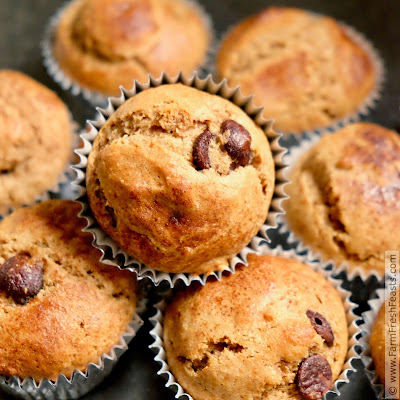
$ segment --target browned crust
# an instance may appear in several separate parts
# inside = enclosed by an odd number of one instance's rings
[[[385,356],[387,353],[385,349],[385,337],[389,329],[389,324],[386,323],[386,317],[385,308],[390,300],[386,300],[387,303],[382,305],[380,309],[376,320],[374,324],[370,339],[371,353],[375,368],[380,381],[383,385],[385,382],[385,368],[386,364],[385,360]],[[398,312],[399,290],[397,290],[395,296],[393,296],[397,301],[397,306],[388,305],[394,309],[397,309],[397,313],[396,320],[397,324],[394,329],[397,329],[397,335],[399,335],[399,316]],[[397,362],[400,366],[400,357]],[[392,325],[390,329],[393,329]]]
[[[324,127],[336,120],[355,111],[372,90],[376,78],[372,60],[366,52],[348,36],[344,28],[331,18],[320,16],[299,9],[271,7],[241,22],[225,38],[218,53],[217,70],[220,77],[225,77],[231,85],[240,84],[245,94],[254,94],[256,102],[265,107],[265,117],[275,119],[275,128],[286,133],[298,133],[302,131]]]
[[[132,318],[136,301],[134,275],[127,271],[123,271],[98,262],[101,253],[91,245],[92,236],[81,231],[85,222],[77,216],[81,206],[77,203],[63,200],[51,200],[32,207],[19,209],[0,223],[0,263],[18,253],[30,254],[33,258],[43,260],[44,266],[44,288],[26,305],[18,306],[0,290],[0,335],[2,339],[0,346],[0,374],[24,377],[31,377],[38,381],[43,378],[55,380],[60,373],[70,377],[74,369],[85,370],[89,362],[97,363],[101,354],[109,352],[112,346],[118,344],[120,335],[126,331],[127,324]]]
[[[43,85],[22,73],[17,71],[5,70],[0,70],[0,215],[10,208],[33,202],[36,197],[54,185],[65,168],[71,154],[71,143],[72,131],[67,108],[56,94]]]
[[[306,153],[294,167],[290,175],[292,183],[287,186],[287,192],[291,197],[284,204],[291,229],[317,252],[321,252],[325,259],[333,259],[338,263],[347,262],[351,267],[360,266],[367,272],[373,269],[382,275],[385,269],[384,254],[387,249],[400,248],[400,237],[396,234],[400,220],[400,141],[398,133],[370,123],[350,124],[340,131],[322,138],[319,143]]]
[[[274,189],[274,165],[268,141],[264,134],[244,112],[226,100],[182,85],[165,85],[158,88],[146,90],[129,100],[114,113],[100,131],[88,160],[87,175],[87,189],[90,206],[98,223],[126,252],[151,267],[161,271],[201,273],[226,268],[230,258],[238,253],[251,239],[265,220]],[[227,119],[232,119],[243,125],[251,133],[254,158],[251,164],[225,173],[220,173],[217,167],[198,172],[193,163],[193,146],[198,136],[207,129],[215,133],[219,132],[222,122]],[[227,153],[216,151],[216,163],[223,165],[227,158],[231,160]]]
[[[186,73],[190,72],[204,61],[210,38],[210,34],[201,17],[192,7],[181,1],[174,2],[145,0],[140,2],[148,8],[141,10],[148,18],[148,27],[153,26],[147,30],[137,24],[130,30],[121,30],[111,26],[104,30],[94,23],[118,23],[106,14],[109,7],[122,8],[133,4],[128,0],[103,0],[99,3],[88,0],[74,0],[64,12],[57,28],[54,46],[54,56],[66,74],[81,85],[108,95],[117,95],[120,85],[130,89],[134,79],[146,81],[149,73],[157,76],[163,71],[175,76],[180,70]],[[94,22],[91,13],[85,14],[79,19],[89,5],[96,11]],[[126,19],[127,15],[118,15],[114,18]]]
[[[295,261],[283,258],[250,254],[248,258],[249,266],[237,269],[236,273],[223,276],[222,281],[209,281],[206,286],[193,285],[177,294],[165,311],[163,338],[169,367],[179,383],[192,397],[201,400],[242,398],[267,399],[301,399],[294,382],[299,363],[311,354],[320,354],[328,360],[335,380],[341,371],[347,350],[348,339],[345,312],[340,298],[333,287],[310,268]],[[335,337],[332,348],[328,346],[316,332],[306,314],[307,309],[318,312],[329,322]]]

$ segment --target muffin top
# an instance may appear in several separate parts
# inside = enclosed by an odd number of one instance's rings
[[[182,0],[74,0],[63,13],[56,32],[54,48],[56,58],[67,75],[85,87],[110,95],[118,94],[120,84],[130,89],[134,80],[147,81],[149,72],[157,77],[163,71],[175,76],[180,70],[188,73],[204,62],[210,38],[210,28],[201,10],[192,4]]]
[[[173,374],[184,390],[197,400],[226,399],[319,399],[332,385],[341,371],[347,350],[347,326],[344,308],[339,296],[333,287],[321,276],[310,268],[296,261],[280,257],[250,255],[248,257],[249,266],[237,269],[235,273],[223,276],[221,282],[211,281],[204,286],[194,285],[178,293],[166,309],[164,321],[164,344],[169,365]]]
[[[389,330],[394,334],[396,334],[393,328],[397,330],[397,335],[399,335],[399,315],[398,308],[400,292],[398,288],[395,295],[388,298],[382,306],[379,312],[372,331],[371,333],[370,340],[371,353],[377,374],[381,383],[385,384],[385,353],[385,337]],[[385,307],[390,306],[393,310],[397,309],[397,313],[396,317],[389,316],[387,324],[385,320],[386,318]],[[393,326],[390,320],[396,321],[396,324]],[[398,363],[400,367],[400,357],[398,357]],[[393,303],[397,301],[397,306]]]
[[[355,111],[363,100],[368,96],[374,84],[374,68],[370,58],[362,48],[347,34],[345,29],[333,19],[299,9],[270,7],[242,22],[231,31],[223,42],[218,55],[217,68],[220,77],[226,77],[231,86],[239,84],[245,94],[255,94],[255,102],[265,107],[265,118],[275,118],[275,128],[285,133],[297,133],[326,126],[335,120]]]
[[[294,165],[289,177],[292,183],[285,188],[290,197],[284,204],[289,225],[300,238],[315,251],[321,252],[325,260],[332,259],[338,263],[347,262],[350,267],[360,266],[366,271],[374,270],[383,275],[385,266],[384,258],[385,250],[400,248],[400,238],[397,233],[400,222],[400,138],[397,133],[372,123],[359,123],[350,125],[331,135],[326,135]]]
[[[71,126],[67,108],[54,92],[27,76],[17,71],[5,70],[0,70],[0,214],[7,212],[9,208],[32,202],[36,197],[54,185],[65,167],[71,153]]]
[[[70,378],[74,369],[85,371],[89,362],[97,363],[102,353],[108,353],[113,345],[117,345],[121,334],[126,331],[127,323],[132,319],[136,302],[134,274],[98,262],[101,253],[91,245],[92,236],[81,231],[85,224],[77,215],[82,207],[77,203],[64,200],[54,200],[40,203],[32,207],[18,209],[0,223],[0,336],[2,340],[0,346],[0,375],[17,375],[22,378],[31,377],[38,381],[44,377],[55,381],[60,373]]]
[[[179,84],[173,84],[145,90],[125,102],[104,124],[95,140],[93,148],[89,156],[87,171],[87,189],[90,206],[98,223],[127,253],[151,267],[161,271],[201,273],[226,268],[229,259],[240,251],[256,233],[265,220],[274,188],[274,163],[265,133],[238,107],[221,97]]]

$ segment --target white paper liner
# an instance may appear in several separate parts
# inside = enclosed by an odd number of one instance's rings
[[[332,121],[326,126],[295,133],[287,132],[282,132],[282,143],[286,145],[286,140],[293,138],[299,142],[316,134],[321,135],[334,132],[351,123],[364,119],[375,107],[377,103],[381,98],[384,87],[386,72],[383,60],[378,51],[370,41],[361,33],[345,23],[335,20],[344,31],[370,58],[375,74],[375,79],[374,84],[369,93],[358,106],[357,109],[347,114]],[[216,66],[217,57],[222,44],[237,24],[230,26],[221,36],[214,52],[214,68],[211,72],[214,77],[218,78],[218,72]],[[305,10],[309,13],[318,17],[326,16],[309,10]]]
[[[79,124],[73,120],[72,114],[69,111],[69,116],[71,127],[71,153],[69,158],[64,169],[60,174],[56,182],[48,189],[42,193],[37,195],[32,202],[29,202],[17,207],[9,207],[4,213],[0,213],[0,221],[12,213],[18,208],[21,207],[30,206],[40,202],[45,201],[50,199],[54,196],[60,195],[63,187],[65,185],[73,180],[73,171],[70,164],[73,158],[75,149],[77,148],[77,144],[79,139],[78,132],[79,128]],[[65,196],[61,196],[62,198],[66,198]],[[71,198],[74,196],[70,196]]]
[[[86,394],[99,384],[109,375],[121,356],[125,353],[131,340],[135,337],[139,329],[144,323],[141,317],[146,309],[146,301],[143,299],[139,299],[132,319],[127,325],[126,330],[120,337],[118,343],[112,347],[108,353],[103,353],[99,358],[97,363],[89,363],[85,371],[75,370],[69,380],[64,374],[60,374],[55,382],[43,378],[38,384],[31,378],[22,379],[16,375],[8,377],[0,374],[0,388],[7,393],[22,399],[31,400],[68,400],[76,399]]]
[[[337,291],[344,305],[348,326],[348,332],[349,338],[347,355],[341,373],[334,383],[332,388],[324,395],[323,399],[326,400],[333,394],[340,396],[340,391],[343,385],[349,382],[351,373],[355,372],[356,368],[352,366],[353,361],[360,358],[355,347],[362,347],[359,338],[361,334],[361,330],[357,323],[360,318],[354,313],[354,309],[359,306],[355,303],[350,301],[351,292],[345,290],[342,286],[343,281],[338,279],[333,279],[331,273],[320,267],[318,262],[307,255],[300,256],[292,250],[284,250],[280,247],[272,249],[265,245],[265,240],[260,237],[256,237],[252,240],[250,248],[246,248],[246,258],[248,253],[255,253],[261,255],[283,256],[284,257],[294,259],[307,265],[324,277]],[[163,341],[163,323],[164,313],[167,303],[164,299],[155,305],[156,313],[154,316],[149,318],[154,327],[149,333],[155,341],[148,347],[156,354],[154,360],[160,364],[160,370],[156,373],[167,380],[166,386],[176,393],[175,398],[179,399],[185,396],[189,400],[194,400],[182,387],[176,380],[171,371],[168,364]]]
[[[66,75],[57,61],[53,53],[53,45],[55,37],[55,32],[63,13],[72,1],[68,1],[61,6],[49,20],[44,33],[44,36],[41,42],[41,51],[43,59],[43,63],[49,75],[63,90],[70,91],[72,95],[77,96],[81,95],[89,102],[93,105],[102,107],[107,106],[108,96],[103,93],[88,88]],[[216,45],[215,32],[211,17],[197,0],[182,0],[187,4],[193,8],[201,17],[206,28],[210,35],[210,43],[203,62],[196,69],[200,75],[207,75],[212,68]]]
[[[217,271],[206,274],[196,275],[185,273],[169,273],[157,271],[148,267],[131,257],[124,251],[120,249],[117,245],[99,226],[94,218],[88,205],[85,176],[87,163],[87,157],[91,150],[94,141],[101,127],[115,110],[129,98],[141,91],[151,87],[157,87],[164,84],[179,83],[199,89],[212,94],[217,94],[242,108],[267,134],[275,165],[275,184],[273,197],[271,201],[270,209],[266,220],[259,230],[259,234],[268,241],[270,240],[267,233],[268,229],[277,227],[276,217],[283,212],[282,201],[286,196],[283,188],[286,182],[283,176],[284,165],[282,161],[283,154],[287,151],[278,144],[280,135],[271,130],[272,122],[265,120],[262,116],[263,108],[255,107],[252,102],[252,96],[243,96],[240,91],[240,87],[230,88],[224,80],[216,83],[210,75],[201,80],[196,72],[190,76],[186,76],[181,73],[175,77],[170,77],[164,73],[158,78],[149,77],[148,83],[141,84],[135,81],[133,88],[129,90],[122,88],[120,97],[111,97],[108,101],[108,107],[104,109],[97,108],[98,114],[96,120],[89,122],[89,129],[80,135],[85,147],[76,150],[76,154],[80,157],[80,163],[72,167],[76,171],[77,177],[73,184],[81,191],[77,199],[83,206],[79,216],[86,219],[87,225],[84,231],[90,232],[94,235],[93,245],[102,251],[101,262],[137,272],[138,280],[147,277],[156,285],[163,281],[167,281],[172,288],[178,280],[182,280],[187,286],[193,281],[199,281],[204,285],[209,274],[220,280],[223,271]],[[243,262],[241,252],[232,259],[227,270],[234,272],[237,262]]]
[[[321,252],[313,250],[312,246],[305,244],[301,238],[299,237],[291,230],[289,222],[284,214],[283,214],[278,217],[279,226],[278,230],[280,234],[288,234],[287,243],[295,247],[296,252],[300,254],[305,252],[309,253],[311,258],[319,260],[327,265],[333,265],[335,274],[339,274],[344,271],[350,281],[357,277],[360,277],[364,283],[372,277],[376,277],[378,281],[383,279],[382,274],[376,270],[371,270],[367,271],[360,266],[350,266],[346,261],[339,264],[332,259],[326,260]],[[290,181],[290,174],[293,167],[294,167],[301,157],[304,154],[318,143],[321,138],[321,136],[315,134],[309,136],[301,141],[299,145],[290,149],[284,156],[284,161],[287,166],[284,171],[284,176],[289,183]]]
[[[365,367],[365,373],[377,398],[384,399],[384,386],[380,382],[371,356],[370,337],[377,315],[381,307],[384,303],[385,297],[385,289],[377,289],[375,293],[377,297],[369,300],[368,303],[370,310],[363,313],[362,316],[364,323],[361,327],[363,335],[360,340],[362,344],[363,348],[361,355],[362,361]]]

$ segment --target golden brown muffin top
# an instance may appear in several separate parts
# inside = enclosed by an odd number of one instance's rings
[[[375,80],[373,66],[370,58],[334,19],[318,15],[300,9],[271,7],[245,20],[233,29],[224,40],[218,55],[217,66],[219,76],[227,78],[229,83],[233,85],[240,84],[245,94],[255,94],[255,101],[266,108],[264,114],[267,118],[275,118],[275,128],[286,133],[294,133],[326,126],[335,120],[354,111],[371,91]]]
[[[400,237],[396,234],[400,221],[400,136],[395,132],[371,123],[352,124],[333,134],[324,136],[312,149],[306,152],[293,168],[290,174],[291,184],[286,187],[287,193],[292,197],[284,203],[289,224],[296,234],[315,250],[321,252],[325,259],[333,259],[338,263],[345,261],[352,267],[360,265],[366,272],[374,269],[383,274],[385,265],[384,258],[385,250],[400,248]]]
[[[154,45],[161,28],[162,17],[155,1],[149,0],[87,0],[82,5],[80,11],[77,15],[73,28],[74,28],[73,34],[76,41],[80,43],[85,50],[97,54],[102,57],[112,60],[127,59],[133,57],[142,50],[146,50]]]
[[[329,363],[332,373],[332,382],[324,388],[328,390],[341,371],[347,350],[347,326],[344,308],[339,296],[333,287],[321,276],[310,268],[296,261],[280,257],[251,255],[248,256],[249,267],[237,268],[236,273],[223,276],[221,282],[211,281],[204,286],[194,285],[178,293],[166,310],[164,321],[164,342],[169,366],[176,379],[189,394],[198,400],[225,399],[301,399],[298,388],[304,383],[295,383],[302,362],[310,356],[317,355],[324,357]],[[313,317],[309,312],[318,313],[326,329],[322,336],[318,334],[311,321]],[[327,336],[329,326],[334,339]]]
[[[87,177],[87,187],[90,205],[96,219],[105,231],[127,252],[152,268],[169,272],[186,272],[201,273],[227,267],[229,259],[246,245],[265,221],[274,188],[274,164],[266,135],[247,114],[228,100],[179,84],[173,84],[145,90],[128,100],[108,119],[99,132],[88,160]],[[237,155],[229,145],[229,138],[234,132],[242,148]],[[232,121],[236,128],[229,132],[226,121]],[[199,165],[209,162],[210,169]],[[247,154],[248,160],[237,157]],[[247,133],[241,133],[242,127]]]
[[[97,363],[102,353],[108,353],[113,345],[117,345],[121,334],[126,331],[127,323],[132,319],[136,301],[134,274],[98,262],[102,253],[91,245],[92,235],[81,231],[85,224],[77,215],[81,207],[78,203],[62,200],[52,200],[26,208],[20,208],[0,223],[0,335],[2,339],[0,346],[0,374],[32,377],[37,381],[43,378],[55,380],[60,373],[70,377],[74,369],[85,370],[89,362]],[[23,297],[28,292],[32,295]]]
[[[35,196],[54,185],[66,164],[71,152],[71,129],[68,112],[66,107],[56,94],[38,82],[20,72],[8,70],[0,70],[0,214],[6,211],[8,207],[21,205],[26,202],[32,202]]]
[[[147,80],[148,73],[158,76],[163,71],[175,76],[181,69],[187,74],[204,62],[211,35],[209,26],[202,12],[192,4],[183,0],[75,0],[65,9],[57,28],[54,48],[56,59],[65,73],[83,86],[108,94],[117,94],[119,85],[130,88],[134,78],[142,81]]]
[[[395,295],[388,298],[381,307],[380,309],[371,334],[370,340],[371,352],[377,374],[381,383],[385,384],[385,353],[385,337],[390,328],[394,335],[396,333],[393,329],[397,329],[397,335],[399,335],[399,298],[400,292],[398,288]],[[387,323],[385,309],[389,306],[388,313],[394,313],[397,309],[397,315],[392,318],[390,314]],[[395,326],[391,325],[391,320],[396,322]],[[389,298],[396,299],[397,305]],[[400,367],[400,358],[399,356],[398,361]]]

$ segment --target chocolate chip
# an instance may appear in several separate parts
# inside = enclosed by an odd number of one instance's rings
[[[307,310],[306,314],[315,330],[324,340],[326,344],[330,347],[333,345],[334,337],[334,335],[330,325],[322,315],[316,312],[310,311],[312,310]]]
[[[329,389],[332,385],[332,373],[331,368],[327,360],[322,355],[313,355],[302,361],[297,372],[295,381],[300,395],[306,400],[313,400],[320,399]]]
[[[227,120],[222,123],[221,127],[221,131],[224,132],[229,131],[230,134],[227,143],[225,144],[225,148],[227,152],[234,162],[240,166],[245,166],[249,164],[251,155],[251,149],[250,151],[251,141],[251,136],[249,132],[240,124],[232,120]]]
[[[34,262],[30,257],[20,254],[6,260],[3,265],[0,266],[0,290],[3,290],[18,304],[24,305],[28,302],[30,298],[36,296],[43,286],[43,262]]]
[[[198,170],[208,169],[211,168],[211,163],[209,155],[209,150],[210,142],[214,135],[210,131],[206,130],[198,137],[194,145],[193,152],[193,160],[194,164]]]
[[[249,164],[252,152],[251,151],[251,135],[242,125],[232,120],[225,120],[221,125],[221,133],[229,132],[229,136],[224,146],[224,148],[232,160],[233,162],[233,168],[240,166],[245,166]],[[194,145],[193,152],[193,160],[194,164],[198,170],[208,169],[211,168],[211,163],[209,153],[210,143],[214,136],[210,131],[206,130],[198,137]]]

